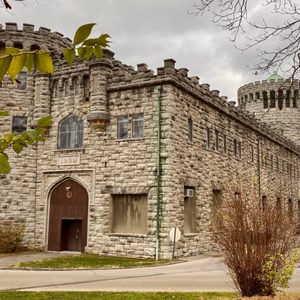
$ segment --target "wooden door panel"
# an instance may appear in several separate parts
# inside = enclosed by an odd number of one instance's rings
[[[71,230],[68,225],[62,226],[62,220],[65,219],[81,220],[80,250],[83,251],[87,241],[87,227],[88,205],[88,195],[86,190],[78,183],[70,179],[68,179],[56,186],[51,193],[50,204],[49,223],[48,246],[48,250],[59,251],[66,247],[65,243],[62,239],[66,237],[66,231]],[[75,226],[74,224],[69,226]],[[72,234],[71,232],[67,234]]]

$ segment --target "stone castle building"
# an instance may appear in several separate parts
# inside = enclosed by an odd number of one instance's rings
[[[20,31],[15,23],[7,23],[0,33],[0,47],[16,47],[30,49],[49,49],[53,54],[56,72],[53,77],[36,72],[29,74],[21,71],[18,84],[13,84],[6,78],[0,88],[0,110],[8,109],[11,116],[0,118],[1,132],[21,132],[35,125],[38,118],[49,115],[54,119],[45,141],[27,148],[19,155],[10,152],[12,167],[11,174],[0,177],[0,220],[10,219],[26,224],[24,245],[52,251],[68,250],[87,251],[100,254],[168,258],[172,256],[173,245],[168,235],[172,228],[178,227],[182,234],[176,248],[176,255],[181,256],[195,255],[215,250],[210,233],[210,223],[222,198],[228,194],[227,187],[234,191],[239,198],[241,194],[251,196],[254,188],[264,202],[277,202],[294,214],[299,214],[299,166],[300,150],[297,145],[230,101],[216,90],[210,90],[209,84],[199,84],[199,77],[189,77],[187,68],[176,69],[174,59],[166,59],[156,72],[149,69],[146,64],[139,64],[136,69],[115,59],[113,51],[105,50],[102,61],[76,62],[69,67],[61,57],[61,49],[70,46],[70,40],[46,28],[35,30],[33,25],[25,24]],[[259,114],[264,112],[262,97],[256,98],[256,91],[252,85],[239,91],[240,106]],[[278,109],[277,113],[293,114],[293,108],[287,108]]]

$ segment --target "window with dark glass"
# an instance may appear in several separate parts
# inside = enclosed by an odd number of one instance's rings
[[[193,122],[191,118],[188,118],[188,140],[192,142],[193,138]]]
[[[262,93],[263,97],[263,108],[266,109],[268,108],[268,96],[267,91],[263,91]]]
[[[61,149],[72,149],[81,148],[83,145],[83,120],[80,118],[74,115],[70,115],[62,120],[59,124],[58,144],[58,148]]]
[[[13,116],[12,123],[12,131],[17,133],[21,133],[27,130],[27,117],[21,116]]]
[[[241,141],[239,141],[236,139],[234,139],[234,156],[239,159],[241,159]]]
[[[225,133],[223,136],[223,150],[226,155],[227,152],[227,137]]]
[[[295,90],[294,93],[293,104],[293,108],[297,108],[298,106],[299,92],[299,90]]]
[[[219,132],[216,128],[215,133],[215,150],[218,151],[219,151]]]
[[[26,90],[27,84],[27,72],[23,72],[23,71],[19,73],[17,77],[17,89],[22,90]]]
[[[142,138],[144,135],[144,117],[143,113],[138,113],[140,114],[133,114],[132,117],[132,138]]]
[[[128,117],[126,116],[119,116],[117,120],[117,138],[120,139],[127,139],[128,137]]]
[[[283,91],[284,90],[280,89],[278,91],[278,106],[279,110],[282,110],[283,106]]]
[[[208,127],[206,127],[206,147],[209,149],[211,146],[211,129]]]
[[[270,108],[275,108],[276,106],[276,95],[274,90],[271,90],[270,93]]]
[[[286,107],[290,107],[290,104],[291,92],[292,91],[288,90],[286,92]]]

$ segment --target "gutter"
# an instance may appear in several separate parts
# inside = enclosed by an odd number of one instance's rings
[[[160,159],[161,153],[160,149],[161,147],[161,107],[162,93],[163,89],[161,84],[158,88],[159,94],[157,100],[157,116],[158,114],[157,121],[157,147],[156,152],[157,150],[156,172],[157,170],[156,179],[156,195],[157,199],[156,206],[156,241],[155,258],[157,261],[160,257],[160,252],[159,254],[160,246],[160,192],[161,170],[161,157]]]

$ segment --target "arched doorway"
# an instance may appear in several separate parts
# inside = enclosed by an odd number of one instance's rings
[[[84,252],[84,249],[87,243],[87,228],[88,206],[88,194],[84,187],[72,179],[67,179],[60,183],[52,190],[50,198],[49,230],[48,233],[48,250],[55,251],[62,251],[66,250],[71,251],[79,251]]]

